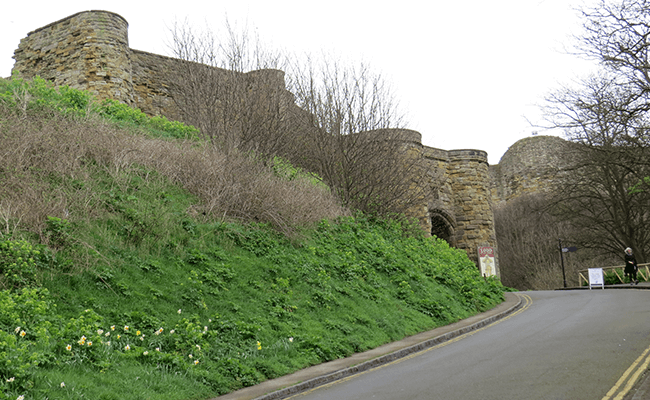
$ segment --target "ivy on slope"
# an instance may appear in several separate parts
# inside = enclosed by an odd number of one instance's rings
[[[388,221],[375,222],[359,216],[335,222],[323,222],[300,242],[292,241],[265,227],[230,224],[201,224],[179,217],[178,224],[186,226],[187,245],[181,252],[146,256],[116,242],[97,247],[114,264],[75,276],[61,275],[50,282],[34,283],[35,289],[3,290],[4,316],[0,316],[1,351],[17,361],[14,365],[0,363],[1,386],[13,395],[31,391],[52,395],[43,384],[59,376],[68,388],[100,372],[108,377],[127,368],[181,374],[205,396],[225,393],[319,363],[346,356],[472,315],[495,305],[503,300],[503,289],[497,280],[483,279],[466,255],[439,240],[405,235],[397,222]],[[46,259],[54,270],[69,264],[64,248],[54,257],[41,255],[50,251],[42,246],[35,262],[33,248],[22,243],[3,247],[4,253],[22,259],[17,249],[23,249],[32,266],[42,265]],[[88,396],[98,396],[119,386],[119,379],[108,380],[104,388],[91,386],[84,389]],[[67,231],[69,243],[81,232]]]

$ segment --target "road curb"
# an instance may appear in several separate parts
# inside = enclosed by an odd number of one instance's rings
[[[506,317],[519,309],[524,305],[521,297],[512,293],[506,293],[506,299],[505,303],[512,300],[512,296],[516,296],[516,303],[505,310],[494,313],[478,321],[421,342],[375,358],[362,362],[357,365],[352,366],[306,380],[297,384],[274,391],[251,399],[260,400],[277,400],[281,399],[360,373],[394,361],[448,341],[467,333],[484,327]],[[246,397],[229,397],[233,399]],[[225,399],[225,396],[218,399]],[[482,314],[491,314],[488,312]]]
[[[646,282],[636,285],[624,284],[608,285],[604,285],[604,289],[631,289],[646,290],[650,290],[650,284]],[[579,287],[575,287],[559,288],[555,289],[556,291],[569,290],[590,290],[589,286],[583,286]],[[603,288],[594,286],[590,289],[596,291],[603,290]]]

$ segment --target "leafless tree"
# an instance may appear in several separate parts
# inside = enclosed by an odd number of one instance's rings
[[[171,49],[173,56],[185,61],[175,74],[174,81],[174,100],[185,121],[198,127],[202,133],[226,151],[235,149],[269,155],[279,152],[288,141],[287,137],[291,132],[285,112],[292,100],[291,95],[285,88],[283,72],[276,69],[281,65],[282,56],[266,50],[258,38],[251,39],[247,29],[238,32],[227,20],[225,40],[218,40],[216,35],[209,29],[201,30],[194,29],[186,22],[182,24],[176,23],[171,30]]]
[[[294,65],[291,71],[290,89],[294,93],[298,106],[306,112],[297,114],[300,119],[298,125],[305,127],[299,136],[300,148],[291,159],[294,163],[317,173],[335,191],[347,206],[373,214],[403,213],[416,204],[424,204],[436,180],[423,167],[420,152],[406,138],[406,131],[400,129],[403,118],[398,110],[397,104],[388,84],[381,75],[375,74],[363,62],[357,66],[344,65],[333,57],[324,57],[322,62],[315,62],[313,57]]]
[[[624,247],[632,247],[639,260],[645,260],[650,253],[650,233],[647,229],[650,219],[648,208],[650,201],[650,191],[631,190],[650,174],[647,161],[650,156],[650,148],[644,145],[648,125],[645,94],[636,91],[636,84],[623,81],[619,75],[605,73],[585,79],[579,89],[566,88],[557,91],[549,97],[545,111],[548,118],[555,127],[563,129],[568,137],[574,143],[566,157],[568,161],[556,186],[553,209],[558,217],[578,228],[576,238],[582,246],[606,254],[621,254]]]
[[[558,238],[567,237],[568,226],[557,223],[556,219],[545,211],[548,202],[543,194],[538,193],[519,197],[506,203],[495,209],[495,229],[499,246],[499,261],[502,281],[504,285],[522,290],[537,289],[549,289],[558,287],[562,285],[563,279],[558,250]]]
[[[616,101],[609,106],[618,113],[617,118],[635,120],[635,124],[618,124],[632,130],[617,136],[617,144],[639,147],[650,147],[650,136],[645,125],[638,123],[639,119],[645,118],[650,108],[648,97],[650,93],[650,0],[627,0],[611,1],[601,0],[593,6],[581,10],[584,31],[578,39],[577,53],[600,63],[603,68],[598,82],[592,81],[582,86],[593,93],[593,89],[605,90],[609,99]]]
[[[649,53],[650,49],[650,2],[643,0],[623,0],[615,1],[601,0],[593,6],[581,10],[584,31],[578,38],[577,52],[602,64],[610,73],[619,76],[621,81],[625,81],[635,87],[637,91],[647,91],[650,87]]]
[[[560,129],[570,141],[552,191],[546,197],[524,197],[495,211],[495,222],[501,255],[500,261],[504,283],[521,288],[542,288],[546,285],[533,279],[545,275],[551,277],[559,271],[556,240],[561,237],[579,248],[578,254],[570,255],[581,263],[581,267],[611,265],[621,261],[623,248],[633,247],[638,260],[646,261],[650,253],[650,236],[648,232],[650,195],[648,188],[650,172],[649,102],[650,87],[649,62],[650,2],[643,0],[626,0],[614,1],[600,0],[594,5],[582,9],[584,33],[577,38],[576,53],[599,63],[602,68],[594,74],[549,94],[543,107],[550,128]]]
[[[399,130],[402,118],[390,88],[382,77],[371,72],[367,64],[351,67],[329,58],[325,62],[315,63],[310,60],[303,62],[294,59],[287,78],[289,91],[285,89],[284,72],[274,69],[280,66],[283,58],[264,51],[258,40],[253,43],[246,32],[239,34],[227,23],[226,42],[220,43],[208,29],[200,34],[186,25],[176,24],[172,31],[172,51],[176,57],[186,61],[177,80],[175,99],[187,122],[194,124],[216,143],[226,149],[239,149],[265,155],[279,155],[296,165],[321,177],[343,201],[344,205],[367,212],[382,215],[405,212],[419,203],[423,205],[436,177],[424,168],[416,144],[404,139],[404,132]]]
[[[495,209],[495,227],[500,253],[499,259],[502,281],[504,285],[522,290],[534,290],[555,289],[562,286],[565,277],[569,286],[578,285],[578,271],[591,267],[598,267],[621,264],[620,254],[601,254],[583,246],[581,234],[583,230],[564,217],[553,212],[554,199],[544,193],[536,193],[521,196],[501,205]],[[577,251],[565,254],[560,259],[560,243],[565,247],[577,247]]]

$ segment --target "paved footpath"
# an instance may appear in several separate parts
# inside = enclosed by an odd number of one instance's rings
[[[512,293],[505,293],[506,300],[501,304],[490,310],[458,322],[426,332],[411,336],[399,341],[387,344],[365,352],[356,354],[344,359],[340,359],[317,365],[298,371],[290,375],[266,381],[214,399],[212,400],[269,400],[280,399],[368,370],[452,339],[464,334],[488,325],[511,314],[523,305],[518,295]]]

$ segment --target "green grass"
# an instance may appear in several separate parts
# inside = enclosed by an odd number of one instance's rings
[[[503,288],[497,280],[483,279],[467,255],[439,240],[414,234],[411,225],[393,220],[379,220],[360,215],[321,222],[289,238],[262,224],[220,220],[192,212],[199,200],[153,171],[134,164],[116,172],[89,162],[78,176],[62,176],[53,172],[40,175],[49,191],[84,200],[70,202],[68,218],[49,217],[42,231],[22,229],[0,236],[0,314],[0,399],[14,399],[24,395],[26,399],[198,399],[209,398],[290,373],[301,368],[350,355],[476,314],[503,301]]]

